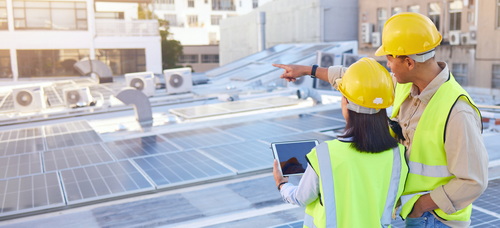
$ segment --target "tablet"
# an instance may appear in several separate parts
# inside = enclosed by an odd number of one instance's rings
[[[313,139],[309,140],[294,141],[280,142],[275,142],[271,143],[271,148],[273,152],[274,157],[278,162],[280,170],[283,176],[300,175],[304,173],[308,163],[307,162],[306,155],[319,143],[318,140]]]

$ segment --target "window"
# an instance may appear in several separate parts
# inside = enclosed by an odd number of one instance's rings
[[[11,66],[11,62],[9,50],[0,50],[0,78],[11,78],[12,76]]]
[[[95,18],[98,19],[124,19],[124,12],[104,12],[100,11],[102,12],[95,12]]]
[[[89,56],[89,50],[85,49],[62,49],[60,50],[17,50],[17,56],[19,77],[22,78],[41,77],[52,76],[81,76],[74,68],[73,65],[82,58]]]
[[[452,66],[452,73],[455,79],[460,85],[465,86],[467,85],[467,64],[459,63],[453,63]]]
[[[187,20],[189,27],[197,27],[198,25],[198,16],[196,15],[188,15],[187,18]]]
[[[500,64],[493,64],[492,69],[492,88],[500,89]]]
[[[98,49],[96,51],[97,59],[103,62],[108,65],[111,69],[114,75],[122,75],[126,73],[137,72],[142,72],[146,71],[145,49]]]
[[[87,17],[86,2],[67,2],[45,1],[25,1],[13,0],[14,22],[14,27],[17,29],[39,29],[62,30],[87,30]]]
[[[408,12],[412,12],[419,13],[420,9],[420,6],[418,5],[410,5],[412,6],[408,6]]]
[[[188,7],[190,8],[194,8],[195,7],[195,3],[194,0],[188,0]]]
[[[219,63],[219,55],[217,54],[203,54],[201,55],[202,59],[202,63]]]
[[[222,20],[222,15],[211,15],[211,25],[220,25],[220,21]]]
[[[235,6],[233,0],[212,0],[212,10],[222,10],[231,11],[235,11]]]
[[[181,55],[178,62],[183,64],[188,63],[198,63],[199,61],[199,56],[194,54],[190,54],[188,55]]]
[[[177,16],[174,14],[165,14],[164,17],[167,22],[168,20],[168,25],[171,26],[178,26],[177,20]]]
[[[155,9],[162,10],[175,10],[175,0],[154,0],[154,5]]]
[[[392,15],[396,15],[395,14],[403,12],[403,11],[402,7],[396,7],[392,8]]]
[[[449,11],[450,15],[449,28],[450,31],[455,30],[461,30],[461,19],[462,15],[463,1],[461,0],[455,0],[452,2],[450,2],[449,7],[450,10]]]
[[[428,11],[429,13],[429,17],[433,22],[438,30],[439,30],[440,26],[440,20],[441,8],[439,3],[429,3],[428,7],[429,7]]]
[[[374,30],[377,31],[381,32],[383,31],[383,27],[386,21],[388,16],[387,13],[387,9],[383,8],[378,8],[377,11],[377,28]]]
[[[253,8],[257,8],[258,6],[258,0],[253,0],[252,3],[253,5],[252,6]]]
[[[7,30],[8,28],[7,14],[6,1],[4,0],[0,0],[0,30]],[[1,78],[1,74],[0,76]]]

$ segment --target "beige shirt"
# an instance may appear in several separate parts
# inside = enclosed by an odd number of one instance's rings
[[[448,171],[456,177],[446,184],[435,189],[430,194],[432,199],[438,205],[440,209],[449,214],[464,208],[480,196],[487,187],[488,169],[488,155],[481,134],[481,120],[473,108],[465,101],[459,100],[452,109],[446,128],[446,133],[445,149],[447,157],[448,167]],[[445,62],[440,62],[439,65],[443,69],[429,85],[419,94],[416,85],[412,87],[410,94],[406,100],[402,103],[397,119],[401,126],[406,141],[400,142],[408,148],[406,156],[408,160],[411,150],[411,145],[414,133],[418,122],[425,108],[434,94],[443,83],[446,82],[449,76],[449,70]],[[332,86],[336,87],[335,80],[341,77],[345,71],[345,68],[338,66],[329,67],[328,74],[328,78]],[[441,221],[447,225],[454,227],[468,227],[471,221]]]

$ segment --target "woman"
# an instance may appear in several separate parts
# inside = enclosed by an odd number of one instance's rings
[[[389,227],[393,216],[393,212],[397,201],[401,195],[408,170],[404,157],[404,146],[400,144],[390,135],[386,109],[394,102],[394,90],[392,78],[387,70],[373,59],[369,58],[362,58],[348,68],[343,77],[336,82],[338,89],[342,94],[342,113],[346,121],[346,126],[343,134],[336,139],[322,143],[315,148],[306,156],[309,164],[298,186],[288,183],[288,178],[281,175],[275,159],[273,172],[276,184],[284,200],[289,203],[306,207],[306,214],[303,227]],[[287,65],[276,64],[276,66],[287,70]]]

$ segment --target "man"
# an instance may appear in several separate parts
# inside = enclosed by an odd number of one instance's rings
[[[381,56],[386,55],[388,65],[397,81],[392,119],[398,121],[401,128],[399,140],[407,147],[406,157],[410,171],[402,198],[402,209],[401,214],[408,227],[468,227],[470,223],[472,202],[482,194],[487,186],[488,156],[481,135],[482,127],[480,114],[467,92],[455,81],[446,63],[434,60],[435,49],[443,39],[430,19],[418,13],[399,13],[386,20],[383,31],[382,44],[374,55]],[[276,66],[285,69],[282,78],[292,81],[303,75],[311,74],[312,68],[307,66],[274,64]],[[345,69],[338,66],[328,68],[317,68],[313,66],[317,78],[328,81],[335,87],[335,80],[341,77]]]

